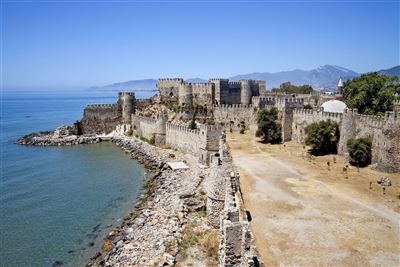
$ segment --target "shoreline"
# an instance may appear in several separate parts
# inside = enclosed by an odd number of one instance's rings
[[[165,160],[170,153],[159,148],[133,138],[116,134],[110,141],[127,153],[133,159],[137,161],[145,167],[147,172],[152,173],[143,183],[143,191],[138,200],[133,206],[129,214],[122,218],[122,222],[115,226],[109,234],[104,237],[102,247],[85,266],[103,266],[119,264],[145,266],[158,264],[162,266],[173,266],[176,262],[175,258],[179,251],[178,244],[182,241],[186,216],[188,211],[177,192],[176,183],[180,180],[182,173],[175,173],[171,170],[167,170]]]
[[[92,256],[85,266],[173,266],[177,264],[185,266],[197,266],[206,263],[210,266],[228,265],[249,266],[264,266],[255,247],[252,243],[253,237],[248,227],[248,218],[243,214],[244,204],[240,193],[239,177],[234,168],[225,139],[225,135],[220,136],[219,143],[219,152],[214,154],[210,160],[210,166],[202,165],[196,155],[187,154],[180,150],[166,147],[158,147],[132,136],[127,136],[118,129],[108,136],[109,140],[144,167],[146,171],[155,172],[143,182],[143,191],[129,213],[118,220],[109,233],[104,236],[101,248],[96,254]],[[60,146],[72,144],[63,140],[71,140],[71,134],[67,134],[59,139],[56,134],[60,127],[56,131],[47,133],[44,137],[34,138],[39,134],[29,134],[16,142],[24,145],[24,138],[33,136],[25,145],[41,145],[44,138],[50,139],[49,143]],[[190,168],[173,170],[167,165],[167,161],[183,162]],[[98,138],[98,143],[103,141],[99,135],[91,137]],[[72,145],[81,144],[73,142]]]

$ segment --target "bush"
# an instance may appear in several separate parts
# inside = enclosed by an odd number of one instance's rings
[[[323,155],[337,152],[337,146],[339,138],[339,130],[338,125],[335,121],[329,120],[325,120],[318,123],[313,123],[307,126],[305,130],[307,135],[306,140],[306,144],[312,146],[312,154],[317,155]]]
[[[127,130],[125,134],[128,136],[132,136],[133,135],[133,131],[134,130],[131,129]]]
[[[352,138],[348,140],[347,145],[350,157],[351,158],[350,163],[359,167],[364,167],[370,164],[371,162],[371,151],[372,143],[370,138]]]
[[[305,104],[303,108],[306,109],[312,109],[312,106],[310,104],[306,104],[306,106]]]
[[[278,118],[278,112],[276,108],[272,108],[270,109],[262,109],[258,112],[257,117],[258,128],[256,134],[256,136],[261,138],[263,143],[270,143],[274,144],[279,143],[282,141],[281,132],[281,127],[276,121]]]
[[[155,143],[155,138],[154,137],[155,136],[151,137],[148,143],[152,145],[156,144]]]
[[[240,130],[240,134],[245,134],[245,128],[241,128]]]
[[[189,127],[189,128],[193,130],[196,129],[197,129],[196,119],[197,111],[197,109],[193,114]]]

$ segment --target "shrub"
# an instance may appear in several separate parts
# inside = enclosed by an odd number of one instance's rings
[[[197,109],[193,114],[189,127],[189,128],[193,130],[197,128],[196,121]]]
[[[338,124],[331,120],[325,120],[318,123],[313,123],[307,126],[305,130],[307,135],[306,140],[306,144],[312,147],[311,153],[315,155],[323,155],[331,153],[337,153],[337,146],[339,138],[339,131]]]
[[[256,134],[256,136],[261,138],[262,142],[276,144],[276,143],[280,143],[282,141],[281,132],[281,126],[276,122],[278,118],[278,112],[276,108],[272,108],[270,109],[262,109],[258,112],[257,117],[258,128]]]
[[[128,136],[132,136],[133,134],[133,130],[132,129],[128,129],[125,134]]]
[[[370,138],[352,138],[348,140],[347,145],[350,157],[351,158],[350,163],[359,167],[363,167],[369,165],[371,162],[371,149],[372,143]]]
[[[312,109],[312,106],[310,104],[306,104],[306,106],[305,104],[303,108],[306,109]]]
[[[245,128],[241,128],[240,130],[240,134],[245,134]]]
[[[153,138],[152,136],[148,142],[149,144],[154,145],[155,144],[155,140],[154,135]]]

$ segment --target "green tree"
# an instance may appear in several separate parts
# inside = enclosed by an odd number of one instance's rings
[[[392,106],[395,99],[400,97],[400,85],[398,77],[390,77],[376,73],[378,72],[372,72],[370,73],[364,74],[359,77],[355,78],[344,83],[343,92],[343,96],[348,107],[351,108],[357,108],[360,114],[383,115],[385,111],[389,111],[392,110]]]
[[[329,120],[320,121],[319,123],[312,123],[306,127],[305,131],[307,135],[306,140],[306,144],[312,146],[312,153],[316,155],[322,155],[332,153],[337,153],[337,146],[339,138],[339,130],[338,125],[335,121]]]
[[[282,141],[281,132],[281,126],[276,122],[278,118],[278,112],[276,108],[272,108],[270,109],[262,109],[258,112],[257,117],[258,128],[256,134],[256,136],[261,138],[263,143],[270,143],[274,144],[279,143]]]
[[[300,94],[310,94],[313,90],[313,88],[309,85],[303,85],[299,86],[293,85],[289,82],[285,82],[280,85],[280,88],[273,88],[271,91],[275,93],[281,93]]]
[[[359,167],[363,167],[369,165],[371,162],[371,151],[372,143],[370,138],[352,138],[348,140],[347,146],[351,160],[350,163]]]

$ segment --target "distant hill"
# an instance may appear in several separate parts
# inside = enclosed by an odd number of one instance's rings
[[[157,90],[156,85],[157,80],[153,79],[145,79],[141,80],[135,80],[123,82],[115,83],[109,85],[101,86],[94,86],[89,88],[89,90],[104,91],[119,91],[123,90],[140,91],[153,91]]]
[[[359,74],[351,70],[342,67],[330,65],[324,65],[312,70],[307,71],[298,69],[291,71],[287,71],[272,73],[265,72],[263,73],[253,73],[241,75],[234,76],[229,79],[235,80],[246,79],[255,79],[266,80],[266,84],[268,89],[276,87],[285,82],[290,81],[292,84],[297,85],[309,84],[316,89],[335,90],[339,79],[341,78],[344,80],[350,79],[359,76]]]
[[[238,75],[228,78],[232,80],[251,79],[265,80],[266,82],[267,89],[271,89],[277,87],[281,84],[288,81],[295,85],[301,85],[306,84],[310,85],[315,89],[320,90],[333,91],[337,89],[337,83],[340,78],[345,81],[361,75],[361,74],[345,68],[333,65],[326,65],[310,70],[305,70],[297,69],[290,71],[283,71],[274,73],[262,72],[263,73],[258,72]],[[143,80],[135,80],[117,83],[99,87],[90,87],[89,90],[110,91],[130,90],[140,92],[153,92],[157,91],[156,84],[157,79],[145,79]],[[391,76],[396,76],[400,78],[400,66],[394,66],[396,67],[378,71],[379,73]],[[202,78],[190,78],[185,81],[193,83],[198,83],[207,82],[207,80]]]
[[[382,70],[378,71],[378,73],[389,76],[396,76],[400,78],[400,66],[395,66],[395,67],[384,70]]]

